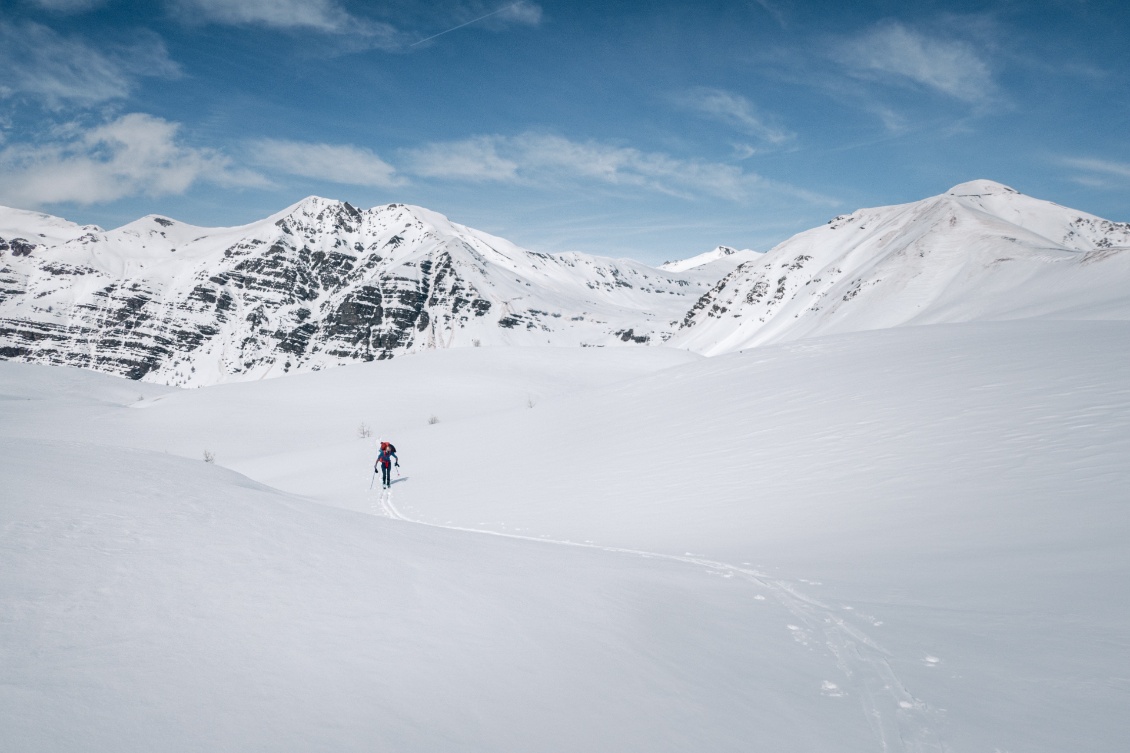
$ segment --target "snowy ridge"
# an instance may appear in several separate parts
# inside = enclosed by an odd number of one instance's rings
[[[708,354],[730,352],[756,345],[825,334],[919,324],[1029,318],[1130,319],[1130,224],[1113,222],[1026,196],[993,181],[978,180],[956,186],[945,194],[910,204],[862,210],[834,218],[827,225],[797,234],[760,258],[739,266],[694,305],[672,343]]]
[[[724,274],[728,273],[741,264],[762,256],[759,252],[748,249],[738,250],[734,248],[721,245],[710,251],[686,259],[666,262],[660,265],[659,269],[675,272],[683,272],[708,269],[712,271],[720,271]]]
[[[480,345],[540,345],[596,346],[654,342],[668,339],[691,303],[717,279],[657,270],[638,263],[575,254],[551,255],[527,251],[505,240],[449,221],[439,213],[398,203],[362,211],[344,202],[311,197],[259,222],[235,228],[203,229],[154,214],[110,231],[19,210],[0,210],[0,356],[8,359],[80,366],[160,383],[196,386],[386,358],[423,349]]]

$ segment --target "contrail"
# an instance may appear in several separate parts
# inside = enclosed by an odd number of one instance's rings
[[[482,20],[514,7],[520,4],[520,0],[472,20],[420,40],[408,46],[413,47],[469,25],[476,23]]]

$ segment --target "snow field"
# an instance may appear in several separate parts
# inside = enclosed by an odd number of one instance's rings
[[[38,366],[0,363],[0,431],[5,498],[0,525],[0,632],[0,727],[19,750],[58,750],[89,735],[92,749],[503,750],[1117,751],[1130,735],[1126,582],[1130,440],[1130,327],[1121,322],[1031,322],[901,328],[809,340],[708,359],[665,350],[465,349],[261,382],[182,391]],[[375,440],[382,434],[398,444],[403,475],[386,494],[368,491]],[[231,471],[199,461],[206,447]],[[354,433],[364,419],[376,433],[365,441]]]
[[[747,750],[752,742],[770,748],[828,749],[845,741],[862,750],[869,740],[863,720],[852,708],[828,703],[821,726],[807,729],[825,667],[770,628],[785,618],[778,607],[749,598],[749,586],[676,563],[437,530],[303,502],[199,461],[108,446],[3,439],[5,490],[0,543],[0,670],[0,740],[8,751],[250,750],[545,751],[687,750]],[[748,641],[749,631],[766,633],[764,640]]]

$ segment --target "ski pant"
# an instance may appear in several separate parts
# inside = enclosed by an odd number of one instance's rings
[[[381,465],[382,473],[382,485],[388,488],[391,484],[391,464],[386,465]]]

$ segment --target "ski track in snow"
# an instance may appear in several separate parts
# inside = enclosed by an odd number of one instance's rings
[[[522,535],[426,522],[406,517],[394,504],[390,488],[381,490],[376,503],[370,506],[374,513],[397,521],[460,532],[489,535],[555,545],[575,547],[645,558],[667,560],[695,566],[727,578],[737,577],[765,589],[801,624],[786,625],[798,642],[809,647],[819,635],[843,681],[839,683],[825,680],[819,692],[831,698],[855,695],[877,740],[880,751],[898,753],[938,753],[950,750],[937,735],[943,721],[941,711],[910,693],[891,667],[893,655],[855,625],[850,624],[838,614],[839,610],[852,608],[831,606],[799,592],[793,584],[750,568],[713,560],[687,553],[683,556]]]

